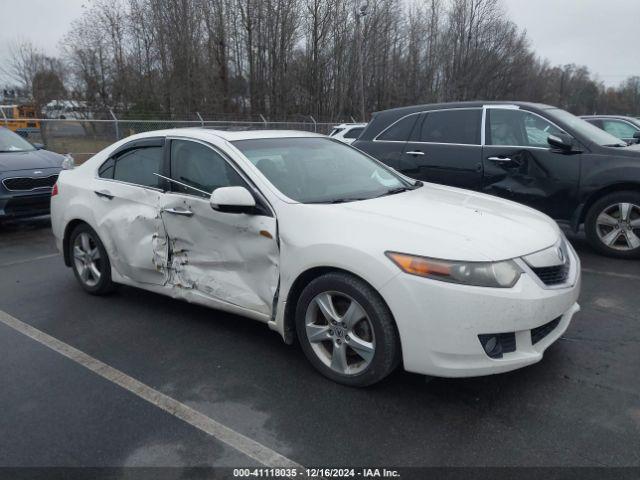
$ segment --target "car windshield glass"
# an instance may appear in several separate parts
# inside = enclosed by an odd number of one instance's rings
[[[545,111],[550,116],[552,120],[556,120],[562,123],[582,136],[601,146],[627,146],[626,142],[608,133],[583,119],[579,118],[564,110],[554,108]]]
[[[383,166],[355,149],[336,141],[325,138],[266,138],[235,141],[234,145],[248,158],[275,187],[288,197],[302,203],[335,203],[367,199],[401,192],[415,187],[388,168]]]
[[[0,153],[16,152],[31,151],[35,150],[35,147],[18,135],[9,130],[4,128],[0,128]]]

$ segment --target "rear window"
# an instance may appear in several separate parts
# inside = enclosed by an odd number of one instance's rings
[[[424,120],[421,128],[419,141],[431,143],[464,144],[473,145],[480,145],[480,137],[482,109],[460,109],[458,110],[434,111],[429,112]]]
[[[376,140],[393,141],[400,141],[404,142],[408,141],[417,119],[418,119],[418,115],[413,114],[402,119],[393,124],[378,136]]]

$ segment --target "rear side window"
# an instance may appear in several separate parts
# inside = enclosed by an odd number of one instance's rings
[[[428,112],[420,130],[420,137],[418,141],[432,143],[462,144],[475,145],[480,145],[480,135],[482,111],[479,109],[465,110],[461,110],[434,111]]]
[[[145,147],[129,150],[114,158],[107,160],[99,169],[98,173],[101,178],[107,178],[138,185],[156,188],[160,187],[160,179],[156,174],[161,173],[163,157],[163,148],[159,146]]]
[[[114,180],[117,180],[138,185],[158,188],[160,180],[155,174],[161,172],[163,156],[163,147],[147,147],[128,151],[116,158],[113,175]]]
[[[171,145],[171,178],[201,191],[201,192],[172,182],[172,190],[182,193],[201,196],[207,198],[216,188],[232,186],[247,186],[240,176],[219,153],[204,145],[196,142],[182,140],[172,140]]]
[[[353,128],[343,135],[344,138],[354,139],[359,137],[362,132],[365,128]]]
[[[334,128],[330,134],[328,135],[330,136],[334,136],[338,134],[345,129],[341,128]]]
[[[103,163],[98,172],[99,176],[99,177],[104,178],[113,179],[115,160],[111,158],[104,163]]]
[[[417,119],[418,119],[418,115],[410,115],[400,120],[381,133],[377,138],[377,140],[394,141],[399,141],[404,142],[408,141]]]

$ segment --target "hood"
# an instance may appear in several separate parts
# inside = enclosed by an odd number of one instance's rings
[[[341,240],[351,243],[354,248],[371,247],[378,251],[394,251],[442,259],[468,261],[496,261],[520,257],[550,247],[557,242],[561,234],[558,225],[547,216],[535,210],[510,201],[474,192],[426,183],[423,187],[410,191],[369,200],[332,205],[305,205],[317,211],[302,213],[300,220],[310,227],[305,234],[330,242],[328,235],[342,232]],[[308,222],[311,215],[320,221]]]
[[[0,172],[5,172],[19,170],[35,169],[60,168],[63,160],[64,156],[56,153],[44,150],[35,150],[33,151],[0,153]]]
[[[625,147],[612,147],[600,146],[601,154],[603,149],[606,155],[620,157],[632,157],[640,160],[640,144],[633,144]]]

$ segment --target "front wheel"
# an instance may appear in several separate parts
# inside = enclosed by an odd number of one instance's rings
[[[400,362],[400,347],[394,321],[388,308],[378,293],[370,286],[356,277],[343,273],[329,273],[314,280],[304,289],[298,301],[296,312],[296,329],[299,341],[306,356],[316,369],[328,378],[345,385],[362,387],[376,383],[390,374]]]
[[[588,212],[585,223],[585,231],[590,244],[600,253],[614,257],[623,258],[640,258],[640,192],[626,191],[624,192],[617,192],[607,195],[595,202]]]
[[[96,232],[88,224],[81,224],[75,228],[71,234],[69,244],[69,257],[72,261],[72,268],[77,279],[83,289],[89,293],[96,295],[100,295],[108,293],[113,290],[114,285],[111,279],[111,269],[109,259],[105,249]]]

